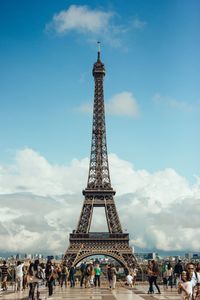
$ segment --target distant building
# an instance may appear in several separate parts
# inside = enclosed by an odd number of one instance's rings
[[[185,256],[188,260],[196,259],[200,259],[200,252],[192,253],[191,251],[190,253],[186,253]]]
[[[158,253],[152,252],[150,253],[135,253],[136,258],[139,259],[151,260],[159,258],[158,257]]]
[[[30,254],[25,254],[25,259],[32,259],[32,255]]]

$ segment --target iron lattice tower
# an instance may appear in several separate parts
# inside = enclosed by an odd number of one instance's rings
[[[104,65],[101,61],[100,56],[100,48],[98,52],[97,62],[93,65],[93,73],[95,85],[94,97],[93,116],[92,134],[91,153],[87,186],[83,191],[84,198],[85,197],[77,228],[70,236],[70,243],[63,259],[69,264],[76,264],[88,256],[98,254],[111,256],[121,263],[129,271],[136,265],[136,259],[132,252],[132,248],[129,245],[129,234],[123,232],[115,204],[114,199],[115,192],[112,187],[110,177],[107,151],[105,118],[104,99],[104,93],[103,82],[105,74],[105,70]],[[108,229],[108,232],[94,233],[96,232],[90,232],[91,221],[94,207],[104,207],[105,211]]]

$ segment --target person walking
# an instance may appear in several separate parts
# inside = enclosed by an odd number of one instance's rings
[[[157,283],[157,279],[159,274],[159,270],[158,265],[155,261],[156,260],[152,260],[152,284],[154,284],[158,292],[158,294],[161,294],[160,289]]]
[[[173,268],[170,262],[169,262],[167,266],[167,271],[166,269],[167,275],[167,289],[169,285],[171,288],[172,291],[173,285]]]
[[[152,294],[154,293],[153,286],[153,270],[152,272],[153,265],[151,260],[148,261],[147,270],[147,276],[149,284],[148,294]]]
[[[5,292],[8,288],[7,285],[8,276],[10,275],[9,270],[9,268],[5,259],[3,262],[3,264],[0,268],[1,268],[2,278],[2,288]]]

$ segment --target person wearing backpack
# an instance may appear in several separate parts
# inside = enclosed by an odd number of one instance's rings
[[[156,293],[161,294],[160,289],[157,283],[157,279],[159,275],[159,269],[158,264],[154,261],[156,260],[152,260],[152,284],[154,284],[158,292]]]
[[[67,287],[67,283],[68,273],[69,275],[68,269],[66,265],[67,264],[63,264],[61,267],[61,287],[62,287],[64,283],[66,288]]]

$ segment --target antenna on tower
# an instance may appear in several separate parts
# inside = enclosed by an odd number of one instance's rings
[[[100,41],[97,42],[98,46],[98,60],[100,60]]]

